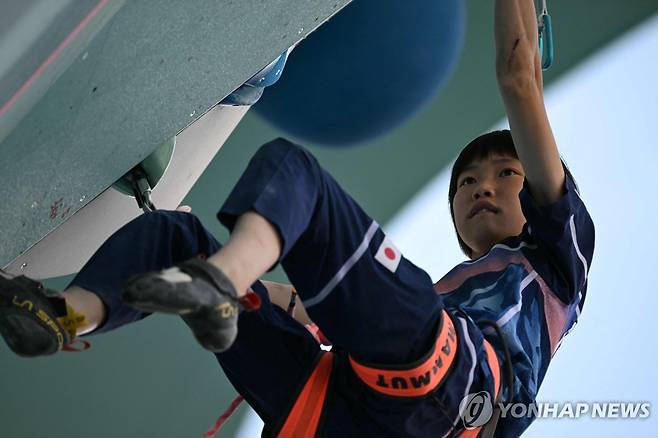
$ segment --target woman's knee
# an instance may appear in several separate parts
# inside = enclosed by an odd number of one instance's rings
[[[317,160],[308,150],[284,138],[280,137],[264,144],[259,148],[254,156],[254,160],[263,159],[279,162],[291,154],[299,159],[304,161],[312,166],[317,165]]]

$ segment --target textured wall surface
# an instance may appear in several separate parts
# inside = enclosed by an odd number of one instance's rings
[[[103,191],[163,142],[176,134],[350,1],[313,1],[276,0],[265,3],[255,0],[228,1],[198,0],[188,2],[144,0],[124,3],[102,1],[89,11],[89,22],[60,53],[13,104],[7,107],[0,121],[12,120],[23,112],[46,82],[50,87],[16,126],[3,127],[7,137],[0,136],[0,196],[4,206],[0,220],[0,267],[6,264]],[[14,91],[17,85],[8,80],[3,87]],[[57,18],[64,20],[67,14],[61,13]],[[79,39],[92,41],[82,45]]]

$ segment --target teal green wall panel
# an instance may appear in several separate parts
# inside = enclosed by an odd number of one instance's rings
[[[125,3],[109,20],[88,45],[78,47],[76,53],[63,52],[75,58],[63,74],[49,77],[51,66],[27,90],[0,122],[4,123],[30,96],[39,81],[51,81],[52,85],[26,116],[5,135],[0,136],[0,197],[3,201],[3,209],[0,213],[0,266],[4,266],[93,199],[164,142],[178,133],[257,72],[347,4],[350,0],[322,1],[271,0],[265,3],[257,0],[225,1],[206,0],[174,1],[141,0]],[[117,3],[107,2],[109,8]]]

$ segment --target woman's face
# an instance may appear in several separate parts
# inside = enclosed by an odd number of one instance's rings
[[[520,206],[519,193],[523,187],[524,175],[523,167],[518,159],[502,155],[493,155],[487,158],[472,162],[463,169],[457,180],[457,189],[453,202],[453,209],[456,227],[461,238],[473,251],[472,258],[479,257],[488,251],[492,246],[506,238],[520,234],[526,221]]]

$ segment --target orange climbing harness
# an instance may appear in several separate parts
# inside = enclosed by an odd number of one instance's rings
[[[432,350],[415,363],[404,366],[376,366],[363,364],[350,357],[350,363],[356,375],[369,387],[377,392],[391,396],[402,397],[422,397],[435,390],[444,380],[449,373],[455,361],[458,345],[455,327],[450,314],[443,309],[443,317]],[[323,350],[319,355],[316,363],[283,423],[277,428],[272,436],[279,438],[312,437],[316,436],[321,423],[324,406],[334,367],[334,354]],[[484,340],[486,359],[494,381],[494,400],[498,401],[501,394],[501,369],[499,360],[491,344]],[[466,430],[460,434],[459,438],[491,437],[495,429],[497,418],[493,418],[488,425]],[[212,430],[204,435],[204,438],[211,438],[240,402],[242,397],[238,397]],[[288,310],[292,310],[295,304],[291,304]]]
[[[327,390],[330,384],[333,367],[333,353],[324,351],[319,354],[319,359],[306,383],[301,391],[281,428],[273,435],[279,438],[312,437],[316,435],[322,416]]]
[[[375,391],[386,395],[400,397],[417,397],[424,396],[438,387],[449,372],[454,362],[457,351],[457,337],[454,325],[448,313],[443,309],[443,315],[435,342],[431,351],[415,363],[401,366],[366,365],[358,362],[350,356],[350,363],[357,376],[368,386]]]

